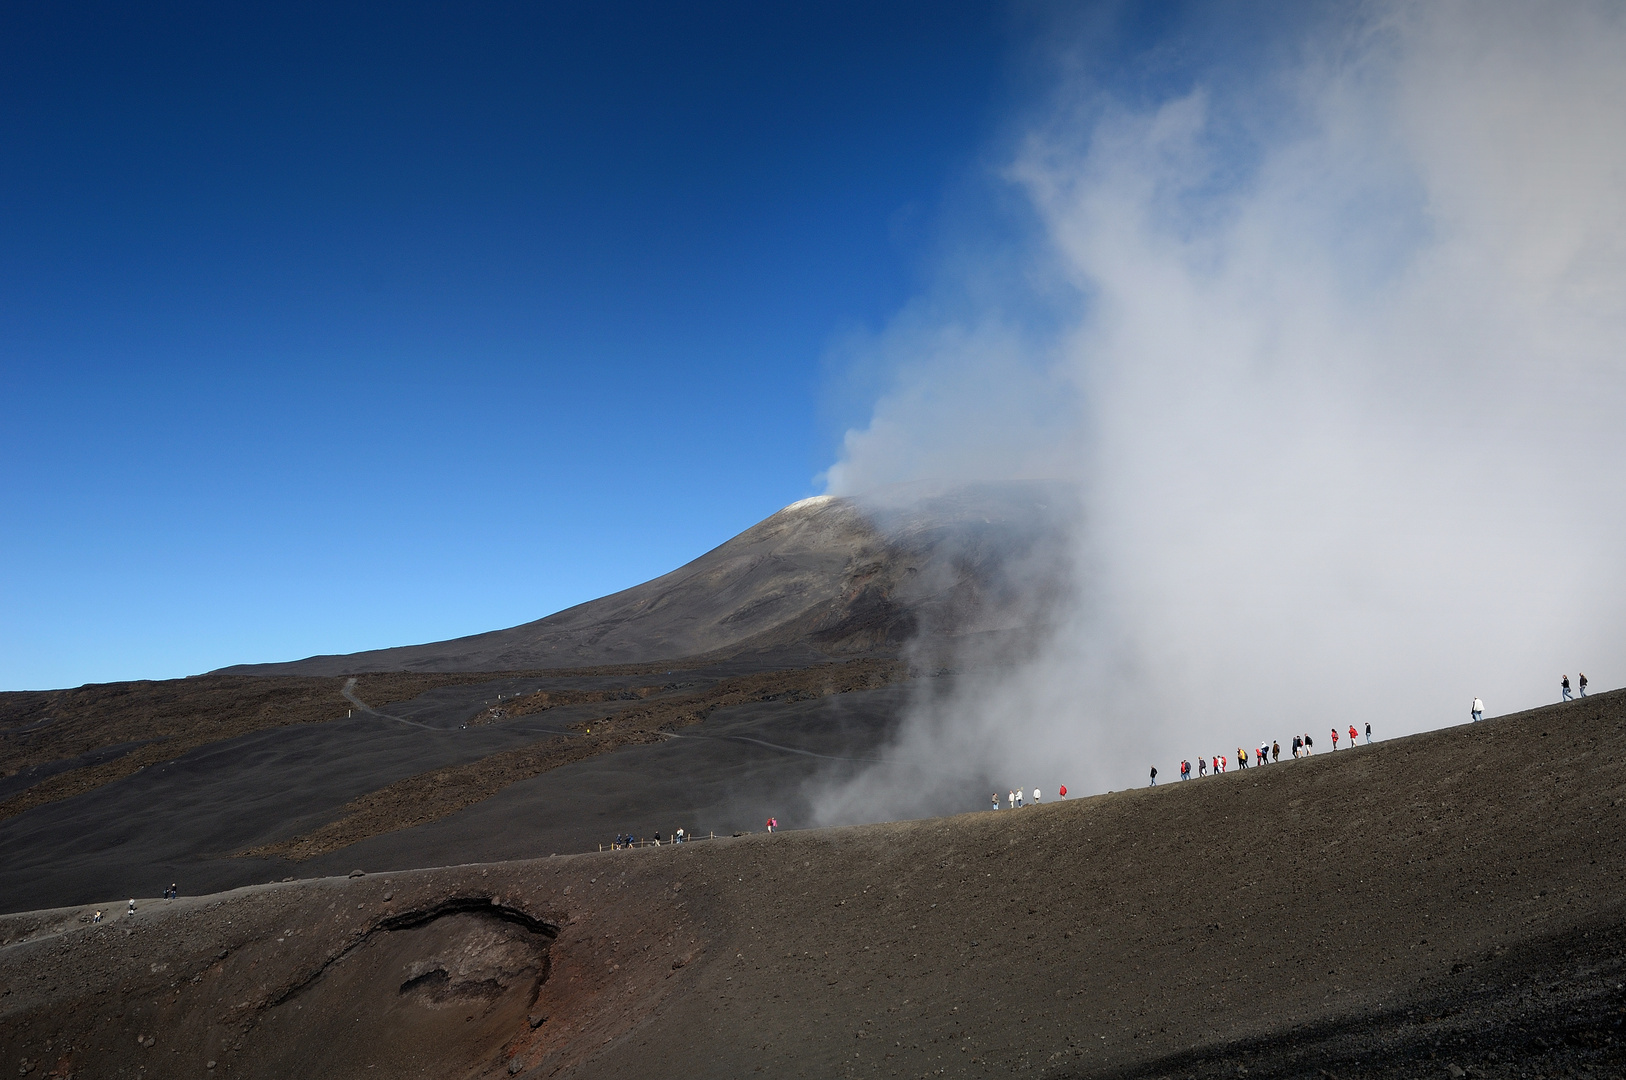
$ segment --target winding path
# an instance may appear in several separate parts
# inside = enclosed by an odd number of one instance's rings
[[[357,677],[349,677],[341,690],[341,694],[358,709],[369,715],[383,719],[395,721],[424,730],[437,731],[446,730],[400,717],[384,713],[369,706],[354,693]]]

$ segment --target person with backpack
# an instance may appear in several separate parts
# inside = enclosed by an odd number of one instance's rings
[[[1279,741],[1272,741],[1272,759],[1273,763],[1279,762],[1280,752],[1280,748]]]
[[[1182,781],[1189,779],[1190,767],[1188,760],[1182,759],[1179,768],[1179,774]]]
[[[1302,747],[1302,737],[1295,735],[1292,741],[1291,747],[1293,759],[1297,759],[1300,755]]]
[[[1338,747],[1339,734],[1338,730],[1335,726],[1330,732],[1334,751],[1336,751]]]
[[[1199,757],[1197,764],[1197,769],[1199,778],[1203,777],[1207,771],[1207,759]]]
[[[1248,768],[1248,757],[1246,752],[1242,747],[1237,747],[1237,759],[1240,770]]]

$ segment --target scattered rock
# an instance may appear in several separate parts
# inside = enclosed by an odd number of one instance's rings
[[[548,1016],[536,1016],[534,1015],[529,1018],[529,1027],[533,1030],[539,1027],[548,1020]]]
[[[524,1062],[517,1056],[508,1061],[507,1070],[510,1075],[515,1075],[522,1071],[524,1067]]]
[[[350,872],[348,876],[351,878],[357,878],[365,876],[365,872],[359,869],[355,869]]]

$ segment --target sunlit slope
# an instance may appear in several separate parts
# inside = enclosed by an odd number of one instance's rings
[[[1626,694],[1614,693],[1530,713],[1211,778],[1027,809],[523,862],[298,882],[176,902],[140,901],[138,912],[95,927],[81,909],[0,917],[0,1055],[47,1073],[185,1075],[281,1076],[975,1076],[1020,1071],[1046,1076],[1421,1076],[1622,1075],[1626,985]]]
[[[274,664],[245,665],[223,669],[223,674],[332,675],[379,671],[492,671],[640,663],[756,649],[790,655],[791,659],[893,651],[917,633],[952,634],[1011,627],[1038,580],[1053,581],[1062,571],[1066,524],[1077,508],[1065,487],[1042,483],[1015,483],[946,489],[900,488],[862,499],[820,497],[793,504],[677,570],[643,584],[520,626],[447,641]]]

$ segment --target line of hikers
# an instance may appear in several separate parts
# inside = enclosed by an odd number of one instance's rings
[[[612,850],[629,849],[635,846],[673,844],[685,842],[686,837],[684,829],[679,829],[669,838],[663,841],[660,831],[655,833],[652,840],[647,840],[637,837],[632,834],[618,834],[612,844]]]
[[[1026,803],[1025,789],[1019,788],[1008,791],[1006,799],[1008,809],[1022,808]],[[996,791],[991,796],[991,809],[996,810],[1001,809],[1000,799]],[[1031,800],[1032,805],[1038,805],[1041,800],[1041,789],[1035,788],[1032,793]],[[1057,794],[1062,798],[1067,797],[1067,786],[1061,785]]]
[[[1278,740],[1259,743],[1253,752],[1254,764],[1261,765],[1271,762],[1279,762],[1282,749]],[[1214,755],[1211,759],[1197,758],[1195,776],[1206,777],[1212,761],[1212,771],[1217,775],[1225,772],[1229,761],[1229,755]],[[1290,746],[1291,757],[1296,758],[1313,754],[1313,740],[1309,733],[1293,736]],[[1239,746],[1236,751],[1237,768],[1245,769],[1249,767],[1249,751]],[[1193,776],[1193,767],[1190,761],[1180,761],[1180,778],[1185,781]],[[1353,749],[1362,734],[1352,723],[1347,730],[1349,745]],[[1337,750],[1340,737],[1339,729],[1333,726],[1330,730],[1333,751]],[[1364,732],[1365,740],[1369,745],[1372,740],[1371,723],[1366,723]],[[1150,786],[1155,786],[1158,772],[1155,766],[1150,769]]]

